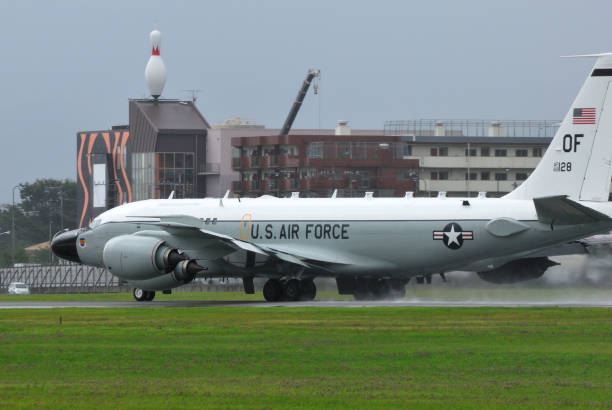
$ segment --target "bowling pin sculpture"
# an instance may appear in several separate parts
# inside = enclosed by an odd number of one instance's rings
[[[166,78],[166,71],[164,63],[160,55],[161,33],[157,30],[155,30],[150,33],[150,39],[152,47],[152,53],[150,59],[149,59],[145,69],[145,77],[146,83],[151,95],[157,100],[161,94],[165,84]]]

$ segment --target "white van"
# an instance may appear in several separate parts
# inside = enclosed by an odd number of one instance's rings
[[[13,282],[9,284],[8,291],[9,294],[19,294],[21,295],[26,294],[30,294],[30,292],[29,288],[25,283],[21,282]]]

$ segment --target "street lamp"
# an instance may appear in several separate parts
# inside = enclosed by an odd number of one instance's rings
[[[16,234],[15,227],[15,190],[16,188],[20,188],[21,187],[20,183],[12,188],[12,206],[11,210],[12,224],[11,234],[12,238],[11,257],[11,262],[14,263],[15,245],[15,232]]]

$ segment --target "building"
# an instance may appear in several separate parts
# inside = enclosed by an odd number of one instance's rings
[[[411,121],[388,121],[385,125],[385,135],[401,135],[408,138],[406,152],[419,161],[419,195],[428,196],[444,192],[449,196],[474,196],[481,192],[487,192],[489,196],[501,196],[513,190],[525,180],[540,161],[558,127],[559,121],[525,120],[499,121],[467,120],[413,120]]]
[[[382,132],[367,134],[353,132],[345,122],[340,123],[335,133],[325,135],[253,136],[234,138],[232,160],[234,170],[240,175],[240,180],[233,183],[233,191],[241,195],[254,196],[268,193],[287,197],[292,191],[300,191],[303,196],[328,196],[336,188],[340,196],[362,196],[366,191],[378,196],[400,196],[409,190],[420,196],[436,195],[443,191],[449,196],[474,196],[483,191],[489,192],[490,196],[499,196],[510,191],[527,178],[540,160],[557,128],[556,121],[524,121],[418,120],[387,122]]]
[[[207,176],[211,170],[206,160],[206,141],[209,125],[191,101],[141,99],[143,100],[129,100],[129,125],[113,127],[109,130],[81,131],[77,133],[77,198],[79,202],[77,219],[80,227],[87,225],[94,217],[106,210],[123,203],[143,199],[168,197],[173,190],[177,198],[206,196]]]
[[[102,212],[126,201],[131,202],[131,184],[128,176],[129,168],[127,142],[130,134],[128,126],[114,126],[110,130],[82,131],[77,133],[77,220],[80,227],[87,225],[92,218]]]
[[[372,192],[380,196],[394,196],[403,195],[407,191],[414,191],[417,186],[418,177],[418,159],[407,157],[403,151],[402,137],[392,137],[357,135],[297,135],[246,137],[232,138],[232,166],[240,174],[240,180],[233,183],[232,190],[236,195],[255,196],[266,194],[286,196],[295,191],[300,191],[303,196],[329,196],[333,190],[338,189],[340,196],[363,196],[365,192]]]
[[[212,197],[223,196],[227,190],[233,189],[232,183],[240,179],[239,169],[234,167],[232,163],[232,152],[236,148],[232,146],[232,138],[243,137],[274,137],[279,135],[281,129],[269,128],[258,124],[253,120],[247,120],[237,117],[225,120],[220,124],[213,125],[208,131],[206,158],[212,168],[220,170],[217,174],[210,174],[207,179],[207,196]],[[334,135],[335,129],[294,129],[289,132],[289,136],[298,135],[307,136]],[[356,136],[383,136],[383,130],[351,130],[346,123],[343,131]]]

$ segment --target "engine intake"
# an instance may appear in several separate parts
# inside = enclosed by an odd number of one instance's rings
[[[548,268],[559,264],[546,257],[540,257],[536,258],[525,258],[512,261],[505,264],[497,268],[487,271],[477,272],[477,275],[484,281],[497,284],[510,284],[539,278],[545,273]]]

